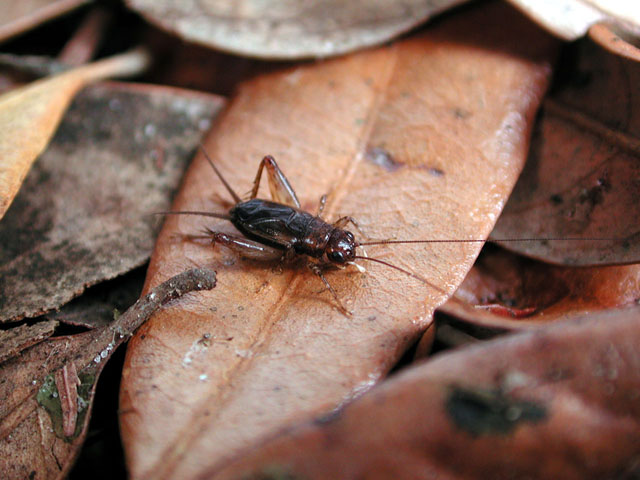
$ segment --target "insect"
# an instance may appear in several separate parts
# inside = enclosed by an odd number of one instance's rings
[[[447,296],[445,291],[415,273],[379,259],[357,254],[357,248],[369,245],[396,244],[482,242],[486,240],[385,240],[358,242],[353,233],[345,228],[349,223],[362,233],[356,221],[351,216],[344,216],[330,224],[321,217],[326,201],[326,195],[322,195],[316,215],[301,209],[300,203],[292,187],[272,156],[266,155],[260,163],[248,200],[242,200],[229,184],[205,150],[201,148],[206,159],[233,199],[235,204],[226,214],[200,211],[167,211],[160,214],[205,216],[229,220],[245,237],[206,229],[206,236],[215,244],[221,244],[244,257],[257,260],[286,260],[306,255],[308,268],[319,277],[334,298],[339,309],[344,315],[352,315],[342,303],[337,293],[323,274],[328,267],[343,268],[351,264],[364,273],[364,268],[355,261],[360,260],[379,263],[417,279]],[[272,201],[257,198],[261,177],[266,168]],[[540,241],[541,239],[503,239],[500,241]],[[542,239],[547,240],[596,240],[592,239]]]
[[[206,229],[206,236],[215,244],[221,244],[244,257],[256,260],[285,260],[300,256],[308,257],[307,267],[319,277],[334,298],[339,309],[344,315],[352,315],[342,303],[337,293],[323,274],[328,267],[343,268],[351,264],[364,273],[364,268],[355,261],[360,260],[376,262],[397,270],[426,283],[440,292],[444,291],[414,273],[380,259],[357,254],[357,247],[388,243],[412,243],[392,240],[386,241],[358,242],[353,233],[345,228],[350,223],[361,233],[360,228],[355,219],[345,215],[331,224],[321,218],[326,202],[326,195],[322,195],[315,215],[301,209],[300,203],[292,187],[272,156],[266,155],[260,163],[248,200],[242,200],[229,184],[204,149],[202,150],[207,160],[236,204],[226,214],[200,211],[166,211],[159,214],[182,215],[197,215],[229,220],[245,237]],[[257,198],[261,178],[266,169],[272,201]]]

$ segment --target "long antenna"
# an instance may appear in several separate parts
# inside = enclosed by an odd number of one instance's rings
[[[397,266],[385,261],[375,258],[364,256],[359,256],[357,255],[353,258],[364,260],[366,260],[382,264],[389,267],[404,273],[422,282],[441,293],[448,297],[450,296],[450,294],[430,282],[424,278],[410,271]]]
[[[358,246],[378,245],[389,244],[410,244],[433,243],[478,243],[490,241],[493,242],[533,242],[556,241],[610,241],[621,240],[617,238],[597,237],[559,237],[555,238],[502,238],[474,239],[463,239],[459,240],[445,239],[411,240],[386,240],[366,242],[358,242]]]
[[[226,188],[236,203],[241,203],[241,199],[235,192],[227,182],[213,162],[204,148],[202,144],[198,145],[211,166]]]

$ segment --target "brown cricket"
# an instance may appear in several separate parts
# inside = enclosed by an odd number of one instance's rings
[[[245,237],[206,229],[206,236],[215,244],[221,244],[247,258],[258,260],[285,260],[301,255],[311,257],[306,266],[321,279],[334,298],[340,311],[347,316],[351,314],[343,305],[339,297],[324,275],[323,271],[332,266],[342,268],[348,265],[355,265],[361,271],[365,270],[354,260],[364,260],[379,263],[402,272],[447,295],[444,291],[419,275],[385,261],[356,253],[357,247],[386,244],[486,242],[482,239],[450,240],[446,239],[418,240],[382,240],[363,242],[356,241],[354,234],[344,228],[350,223],[362,234],[357,222],[351,216],[344,216],[330,224],[321,217],[326,201],[326,194],[321,197],[316,215],[302,210],[295,192],[272,156],[266,155],[260,163],[248,200],[243,201],[231,187],[203,148],[205,157],[236,203],[227,214],[198,211],[167,211],[160,214],[199,215],[229,220]],[[272,201],[256,198],[262,174],[266,167]],[[599,240],[603,239],[564,238],[560,239],[499,239],[503,242],[555,240]]]

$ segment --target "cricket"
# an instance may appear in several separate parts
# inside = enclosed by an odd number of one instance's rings
[[[328,196],[322,195],[315,215],[303,210],[293,188],[273,157],[267,154],[261,161],[248,199],[244,200],[234,191],[202,146],[202,152],[215,173],[235,202],[227,213],[220,213],[200,211],[173,211],[157,212],[162,215],[195,215],[211,217],[230,221],[244,236],[233,235],[206,228],[204,238],[210,239],[212,244],[219,244],[237,253],[242,257],[253,260],[286,262],[298,257],[307,257],[307,268],[319,277],[333,297],[340,312],[348,316],[353,315],[344,305],[324,274],[327,269],[353,266],[364,274],[365,270],[356,260],[378,263],[399,271],[422,282],[438,292],[448,295],[445,291],[415,273],[380,259],[369,257],[363,249],[362,255],[357,254],[357,248],[371,245],[478,242],[485,242],[485,239],[471,239],[457,240],[441,239],[419,240],[393,240],[357,241],[353,233],[345,228],[349,223],[364,237],[356,220],[350,216],[343,216],[331,224],[321,217]],[[266,169],[271,200],[257,198],[262,173]],[[565,238],[539,239],[499,239],[503,242],[566,240],[605,240],[590,238]],[[194,234],[191,238],[203,238]]]

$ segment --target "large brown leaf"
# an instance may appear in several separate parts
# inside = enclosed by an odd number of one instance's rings
[[[353,0],[346,3],[340,0],[309,0],[303,1],[259,0],[241,0],[230,3],[223,0],[203,0],[187,2],[176,0],[128,0],[128,4],[150,20],[163,28],[176,33],[184,39],[235,53],[265,58],[281,58],[326,57],[381,43],[403,33],[441,11],[465,0]]]
[[[640,191],[640,60],[640,50],[636,59],[620,57],[585,39],[574,50],[552,99],[545,101],[542,118],[533,137],[531,154],[524,171],[493,233],[491,238],[536,238],[597,237],[611,240],[593,242],[575,241],[532,242],[503,244],[506,248],[553,263],[582,266],[640,262],[640,203],[637,196]]]
[[[325,217],[332,219],[347,213],[356,217],[367,234],[377,238],[477,238],[487,235],[523,164],[533,117],[547,80],[550,40],[508,8],[494,5],[454,18],[426,35],[388,47],[269,75],[245,84],[204,146],[230,182],[242,194],[250,188],[259,159],[267,153],[275,155],[306,209],[314,210],[322,193],[330,193]],[[287,423],[332,409],[368,388],[385,374],[405,349],[431,321],[434,307],[456,288],[477,255],[479,244],[399,245],[369,248],[367,253],[419,273],[439,288],[433,288],[381,265],[368,264],[366,275],[349,270],[328,272],[327,277],[353,316],[342,315],[320,281],[301,264],[289,265],[250,263],[229,252],[184,237],[209,227],[233,232],[230,224],[200,217],[178,216],[167,219],[149,268],[147,289],[190,264],[215,266],[219,273],[218,290],[184,306],[183,312],[157,315],[134,338],[127,353],[121,393],[121,428],[130,471],[134,478],[191,478],[212,462],[217,462]],[[223,212],[226,193],[201,154],[196,157],[173,208]]]
[[[188,292],[214,288],[215,284],[215,273],[209,270],[193,269],[173,277],[141,299],[110,325],[79,334],[52,338],[23,351],[17,356],[0,365],[0,460],[0,477],[4,480],[29,478],[34,480],[64,478],[85,438],[97,381],[102,369],[116,348],[127,340],[138,327],[157,309]]]
[[[182,175],[187,161],[222,104],[220,97],[162,87],[109,84],[89,88],[78,97],[65,117],[52,143],[27,178],[25,185],[0,225],[0,322],[33,316],[61,306],[83,291],[86,286],[120,275],[145,262],[149,258],[159,223],[150,213],[166,209]]]
[[[580,479],[633,478],[638,475],[638,456],[640,452],[640,405],[638,401],[640,378],[639,328],[640,306],[632,309],[602,313],[571,322],[563,322],[541,332],[514,335],[437,357],[433,361],[411,368],[381,385],[332,416],[292,429],[238,460],[221,472],[215,467],[200,478],[232,479],[296,478],[313,479],[337,478],[346,479],[459,479],[480,478],[503,479]]]

